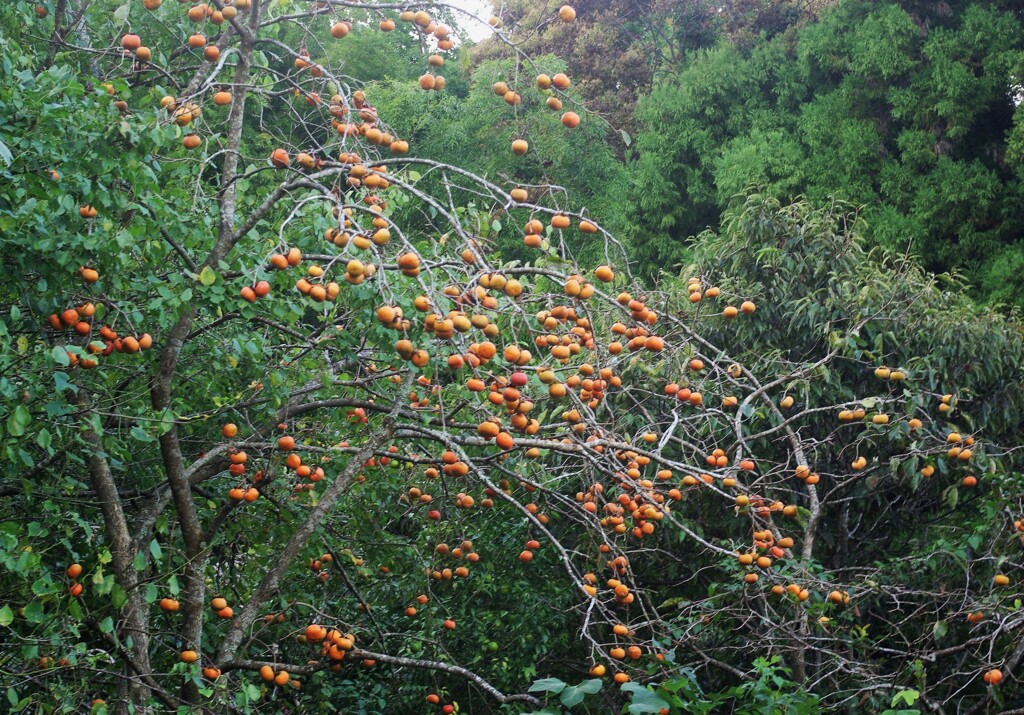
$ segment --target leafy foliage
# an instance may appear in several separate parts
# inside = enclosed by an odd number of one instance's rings
[[[235,19],[176,4],[0,4],[0,219],[9,279],[0,283],[0,655],[10,711],[173,712],[535,712],[807,712],[915,707],[1021,707],[1011,676],[1020,664],[1019,533],[1024,527],[1019,455],[1024,341],[1019,322],[973,303],[958,278],[938,277],[865,241],[863,215],[843,202],[786,202],[767,192],[737,199],[716,231],[704,232],[680,253],[690,265],[640,283],[630,252],[713,207],[717,190],[695,174],[660,179],[691,207],[668,215],[646,242],[625,246],[607,229],[623,222],[624,174],[591,116],[570,130],[542,105],[551,97],[575,103],[576,91],[530,90],[521,65],[499,58],[465,74],[434,19],[354,7],[237,0]],[[723,73],[677,89],[681,97],[715,97],[703,110],[713,125],[742,128],[791,69],[786,48],[769,42],[762,51],[717,47],[705,56],[724,67],[758,57],[752,79]],[[722,174],[745,161],[783,179],[808,171],[802,141],[770,151],[785,135],[766,123],[761,147],[731,146]],[[849,38],[861,72],[909,77],[900,53],[874,57]],[[917,47],[898,11],[864,24],[867,45],[889,36]],[[807,112],[822,147],[842,105],[834,98]],[[841,127],[853,153],[864,141],[864,120]],[[505,105],[490,86],[510,80],[523,101]],[[218,52],[183,45],[199,28],[214,38]],[[648,162],[679,159],[647,136]],[[153,48],[148,63],[125,32],[125,23]],[[422,89],[442,68],[452,81],[442,93]],[[549,73],[567,66],[543,55],[531,61]],[[511,138],[529,137],[526,155],[509,154]],[[427,71],[418,49],[447,58]],[[747,104],[741,118],[723,109],[740,96]],[[692,124],[708,148],[719,139]]]
[[[917,254],[929,270],[961,269],[992,301],[1018,303],[1019,280],[1005,268],[1017,260],[1022,183],[1011,157],[1016,142],[1011,133],[1024,41],[1024,27],[1018,14],[984,3],[959,3],[946,16],[924,19],[897,2],[869,3],[844,0],[821,12],[819,20],[744,46],[724,41],[712,49],[694,52],[671,78],[658,84],[640,104],[636,114],[646,129],[636,142],[636,192],[642,214],[635,245],[647,266],[686,260],[681,240],[717,223],[732,197],[754,184],[787,201],[801,195],[821,204],[833,197],[862,205],[870,239],[881,246]]]

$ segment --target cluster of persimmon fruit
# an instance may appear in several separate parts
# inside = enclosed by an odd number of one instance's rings
[[[99,366],[99,357],[107,357],[115,352],[131,354],[150,349],[153,344],[153,337],[148,333],[120,336],[110,325],[102,325],[98,331],[98,338],[89,340],[84,346],[89,356],[81,356],[71,351],[66,351],[70,367],[78,366],[84,369],[91,369]],[[77,337],[88,338],[92,336],[95,328],[93,321],[97,306],[92,302],[86,301],[74,307],[70,307],[48,316],[47,322],[51,329],[59,333],[73,332]],[[78,274],[86,284],[96,283],[100,277],[98,271],[93,268],[83,266],[78,270]]]
[[[456,546],[451,549],[447,543],[438,543],[434,548],[434,552],[438,558],[443,559],[447,557],[470,564],[478,563],[481,559],[480,554],[475,551],[473,542],[468,539],[464,539]],[[470,575],[469,565],[461,565],[453,568],[439,564],[433,568],[429,567],[424,569],[425,576],[437,582],[444,582],[451,581],[455,578],[464,578]],[[428,603],[426,595],[418,595],[417,602],[421,605]],[[412,612],[408,607],[405,612],[407,616],[415,616],[415,608],[411,606]]]
[[[228,470],[231,475],[241,478],[245,476],[248,462],[248,454],[243,450],[233,447],[228,450],[229,465]],[[244,481],[241,485],[233,487],[228,491],[228,497],[234,501],[254,502],[260,495],[259,489]],[[227,423],[222,426],[222,435],[228,439],[234,439],[238,433],[238,427],[233,423]],[[263,474],[261,470],[256,472],[253,478],[253,482],[257,483],[262,480]]]
[[[191,6],[184,13],[189,21],[199,26],[186,40],[186,47],[194,51],[202,50],[202,57],[206,62],[215,63],[220,59],[221,52],[218,46],[210,43],[203,27],[207,22],[217,28],[235,18],[240,11],[251,9],[252,0],[226,0],[218,6],[212,3],[199,3]],[[177,125],[185,127],[200,116],[200,106],[193,102],[185,102],[179,105],[175,98],[167,96],[161,100],[160,106],[168,111]],[[142,39],[138,34],[126,33],[120,38],[120,46],[125,55],[133,57],[140,69],[153,60],[152,48],[142,44]],[[190,133],[183,136],[182,145],[188,149],[198,148],[202,143],[202,139],[198,134]],[[214,93],[213,102],[222,107],[231,103],[233,97],[229,91],[221,90]],[[143,7],[153,12],[162,6],[162,0],[143,0]],[[127,103],[122,100],[114,103],[122,112],[127,110]],[[108,92],[113,93],[113,87],[108,87]]]
[[[65,569],[65,574],[70,581],[67,589],[70,596],[77,598],[81,595],[84,589],[82,584],[77,580],[83,572],[83,566],[79,563],[72,563]]]
[[[571,79],[564,73],[557,73],[553,76],[542,73],[535,77],[536,88],[547,94],[546,106],[553,111],[561,111],[564,103],[557,93],[564,93],[571,85]],[[522,101],[522,95],[513,89],[504,81],[497,81],[492,86],[493,93],[504,100],[512,108],[518,107]],[[561,116],[561,123],[568,128],[577,128],[581,121],[580,115],[573,111],[566,111]],[[513,140],[511,146],[513,154],[520,156],[525,155],[529,150],[529,143],[520,136]],[[576,12],[570,5],[564,5],[559,9],[558,16],[562,22],[571,23],[576,19]],[[500,18],[492,16],[488,21],[492,26],[501,27]],[[425,75],[421,80],[421,87],[428,89],[433,88],[424,84]]]

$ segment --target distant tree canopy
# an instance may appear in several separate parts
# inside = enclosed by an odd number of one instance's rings
[[[532,0],[512,0],[501,4],[502,23],[508,28],[533,27],[538,28],[517,44],[518,49],[533,55],[551,53],[567,59],[569,72],[589,108],[618,129],[631,127],[636,102],[648,93],[656,72],[677,62],[683,49],[714,45],[719,23],[711,6],[706,0],[691,2],[680,0],[585,0],[575,4],[579,21],[571,24],[543,22],[549,14],[550,7]],[[514,54],[508,45],[497,39],[487,39],[473,50],[476,63],[495,58],[508,58]]]
[[[722,211],[733,196],[756,184],[786,200],[802,195],[819,204],[833,197],[863,205],[869,238],[878,244],[919,255],[928,270],[961,269],[987,300],[1019,303],[1024,261],[1021,158],[1024,153],[1024,113],[1019,106],[1024,55],[1024,25],[1020,13],[992,3],[874,3],[849,0],[823,10],[817,22],[792,27],[770,38],[765,33],[745,45],[723,40],[714,48],[695,51],[639,103],[636,116],[643,129],[635,142],[634,193],[640,216],[633,238],[637,255],[648,269],[685,260],[684,239],[718,223]]]

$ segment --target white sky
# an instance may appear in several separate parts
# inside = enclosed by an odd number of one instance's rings
[[[445,0],[450,4],[470,12],[485,21],[491,14],[491,0]],[[465,16],[461,16],[460,21],[463,31],[471,39],[478,42],[491,34],[491,30],[486,24],[476,22]]]

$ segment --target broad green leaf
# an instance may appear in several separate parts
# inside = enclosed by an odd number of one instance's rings
[[[198,281],[205,286],[211,286],[216,281],[217,275],[215,271],[209,266],[204,266],[198,276]]]
[[[18,405],[7,419],[7,430],[10,435],[16,437],[24,436],[27,427],[32,420],[27,408],[23,405]]]
[[[566,688],[566,683],[560,679],[554,678],[545,678],[534,681],[527,692],[550,692],[556,695]]]

